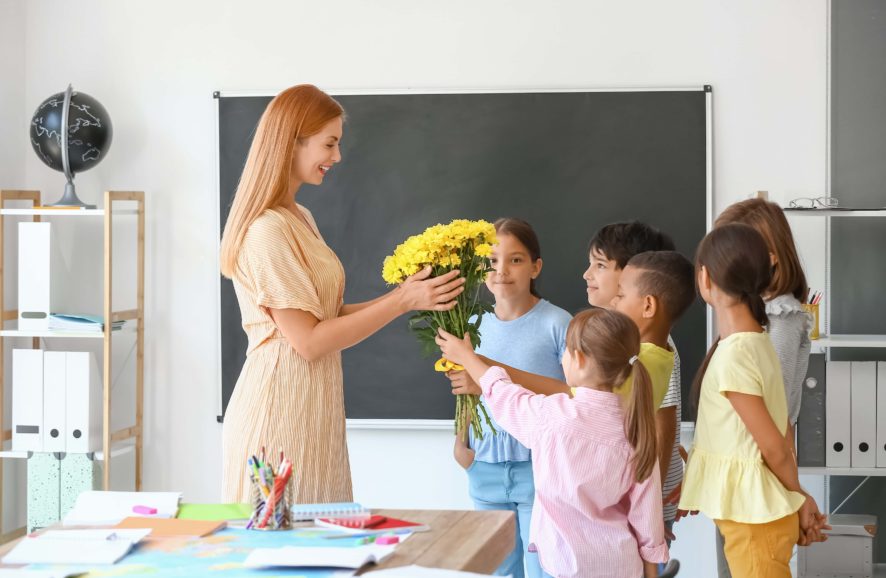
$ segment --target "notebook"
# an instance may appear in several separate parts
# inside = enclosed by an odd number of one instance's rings
[[[226,521],[204,521],[169,518],[127,517],[114,527],[116,528],[137,529],[150,529],[150,538],[177,537],[203,537],[211,534],[225,527]]]
[[[325,518],[316,518],[314,521],[316,525],[325,527],[338,528],[358,529],[360,530],[373,528],[386,521],[388,517],[379,515],[372,515],[367,517],[363,516],[351,517]]]
[[[344,503],[327,503],[305,504],[296,504],[292,506],[292,515],[293,521],[311,521],[317,518],[335,518],[369,516],[370,512],[359,503],[351,502]]]
[[[233,503],[209,504],[181,503],[177,517],[179,519],[194,520],[217,521],[248,520],[253,512],[253,507],[249,504]]]
[[[404,532],[421,532],[430,530],[429,525],[385,516],[373,516],[368,519],[372,522],[370,526],[366,527],[358,527],[354,524],[349,522],[347,518],[342,519],[328,518],[316,518],[314,523],[318,526],[333,528],[347,534],[358,534],[366,536],[393,532],[397,533]],[[336,536],[328,536],[328,538],[333,538]]]

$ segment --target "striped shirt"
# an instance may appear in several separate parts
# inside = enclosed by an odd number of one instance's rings
[[[674,354],[674,362],[667,392],[660,408],[676,407],[676,427],[674,443],[666,476],[663,482],[663,498],[667,497],[683,481],[683,466],[682,459],[679,453],[679,448],[681,441],[682,398],[681,393],[681,370],[679,354],[673,341],[669,336],[668,343]],[[663,507],[664,521],[671,521],[675,519],[677,507],[675,503]]]
[[[579,387],[572,399],[568,394],[537,395],[511,382],[503,368],[491,367],[479,381],[488,406],[499,423],[519,441],[532,450],[536,497],[530,530],[530,540],[537,550],[542,567],[547,573],[560,578],[636,578],[643,574],[643,561],[664,562],[669,559],[664,537],[660,477],[657,464],[649,479],[637,484],[631,460],[634,451],[625,437],[623,412],[618,394]]]

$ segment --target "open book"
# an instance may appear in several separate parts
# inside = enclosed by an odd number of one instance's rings
[[[394,552],[395,545],[387,546],[367,545],[355,547],[305,547],[291,546],[279,548],[262,548],[254,549],[245,560],[244,565],[252,568],[267,567],[337,568],[357,569],[367,564],[381,562]]]
[[[137,530],[109,529],[107,530],[76,530],[48,531],[33,537],[24,537],[3,559],[3,564],[113,564],[127,554],[132,547],[148,534],[150,530]]]

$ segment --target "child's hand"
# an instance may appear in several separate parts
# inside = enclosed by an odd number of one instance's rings
[[[476,357],[468,333],[461,339],[447,332],[442,329],[438,329],[438,336],[434,339],[440,348],[444,357],[451,362],[464,366],[474,357]]]
[[[807,546],[815,542],[822,542],[827,540],[827,535],[823,534],[821,530],[832,529],[827,523],[827,518],[819,510],[816,503],[812,497],[804,493],[806,499],[798,512],[800,528],[800,536],[798,541],[798,545],[803,546]]]
[[[678,505],[681,496],[682,488],[682,481],[664,498],[663,505]]]
[[[474,381],[466,371],[450,371],[445,374],[451,380],[452,395],[459,395],[468,394],[473,395],[482,395],[482,390]]]
[[[454,448],[454,457],[457,463],[464,469],[468,469],[474,461],[475,451],[468,447],[458,434],[456,437]]]
[[[665,539],[668,541],[672,542],[676,540],[676,537],[674,532],[666,527],[665,528]]]
[[[675,523],[679,521],[682,517],[693,516],[698,515],[699,511],[690,511],[678,509],[676,513],[675,519]]]

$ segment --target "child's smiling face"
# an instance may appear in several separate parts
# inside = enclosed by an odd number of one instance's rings
[[[622,273],[622,269],[618,268],[615,260],[608,259],[599,249],[592,249],[589,255],[589,266],[583,275],[587,285],[588,302],[594,306],[610,309],[613,298],[617,295],[619,279]]]
[[[530,295],[531,281],[537,277],[541,270],[541,258],[533,262],[529,251],[516,236],[504,232],[497,235],[498,243],[492,247],[490,259],[493,270],[488,273],[486,280],[486,286],[498,300],[504,300],[524,297]]]

